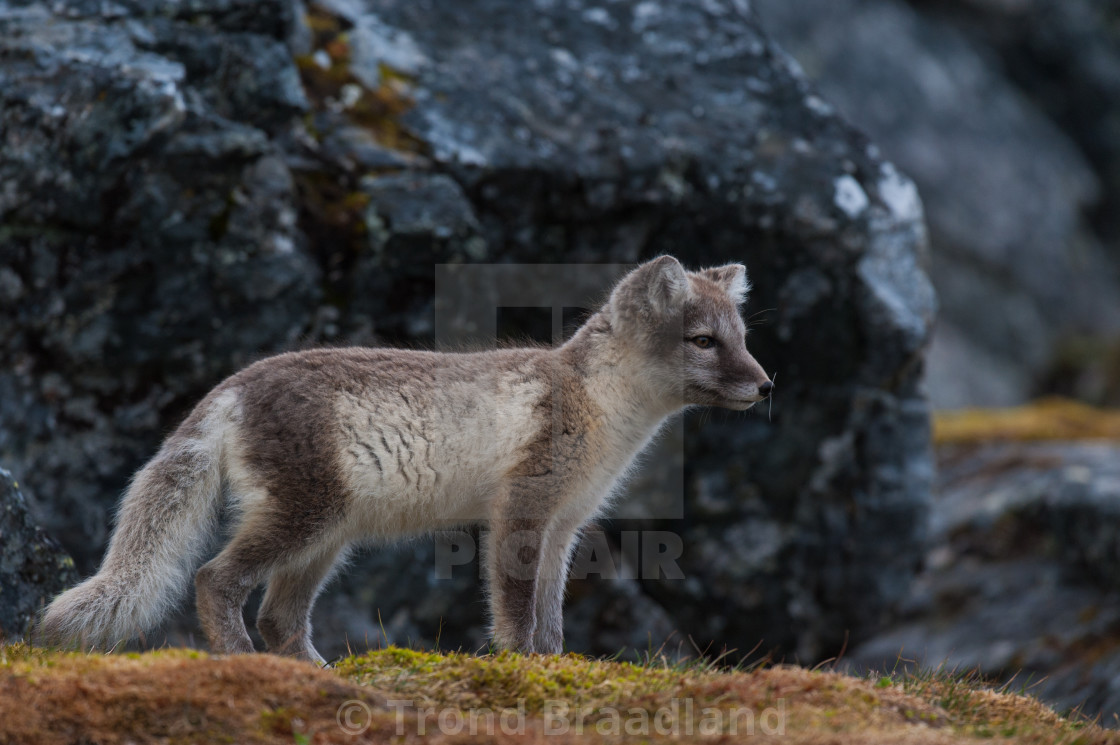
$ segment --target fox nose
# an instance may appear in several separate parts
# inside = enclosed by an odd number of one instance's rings
[[[774,385],[772,381],[768,380],[759,386],[759,393],[764,397],[768,397],[771,395]]]

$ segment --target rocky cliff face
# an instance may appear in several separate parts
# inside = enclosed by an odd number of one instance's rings
[[[905,591],[921,552],[931,471],[926,402],[918,384],[934,309],[921,204],[913,184],[836,114],[739,0],[697,3],[482,0],[466,3],[329,0],[305,9],[294,2],[222,0],[27,3],[0,1],[0,308],[0,461],[21,475],[42,519],[90,572],[103,550],[114,504],[131,473],[203,393],[231,370],[268,353],[312,343],[431,342],[436,263],[631,262],[666,251],[693,265],[743,259],[753,275],[751,351],[779,376],[770,416],[689,418],[684,439],[683,519],[663,521],[641,516],[607,525],[605,542],[621,544],[623,530],[667,530],[681,537],[683,580],[661,577],[576,583],[569,618],[571,647],[601,652],[657,643],[672,631],[703,645],[775,648],[809,661],[874,628]],[[319,607],[320,648],[337,650],[387,632],[394,640],[474,646],[485,636],[475,571],[436,581],[432,547],[417,544],[361,560]]]

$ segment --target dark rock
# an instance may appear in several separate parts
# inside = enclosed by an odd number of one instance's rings
[[[925,227],[915,186],[826,105],[787,56],[772,44],[744,3],[726,0],[694,5],[627,0],[601,8],[509,0],[451,3],[334,0],[312,9],[309,33],[292,27],[299,10],[268,5],[258,21],[236,0],[168,5],[131,1],[105,13],[77,1],[53,11],[0,3],[0,127],[13,155],[0,160],[0,267],[0,300],[17,321],[0,327],[0,350],[13,364],[0,369],[0,455],[23,469],[46,518],[89,572],[104,546],[110,510],[128,477],[206,389],[253,357],[307,343],[433,342],[436,265],[632,262],[667,251],[691,265],[745,260],[754,280],[752,350],[777,376],[777,397],[763,416],[688,416],[674,456],[654,458],[638,493],[666,495],[679,511],[669,515],[625,500],[624,518],[605,525],[608,545],[621,552],[634,530],[677,535],[683,578],[643,572],[573,585],[569,645],[587,651],[658,645],[674,630],[703,648],[773,649],[815,660],[870,632],[889,614],[922,554],[930,471],[927,405],[919,383],[935,300],[925,272]],[[320,604],[316,619],[323,651],[381,637],[473,649],[486,626],[476,572],[436,582],[433,548],[412,546],[361,558]]]
[[[47,535],[31,518],[18,483],[8,471],[0,468],[0,641],[10,642],[29,637],[40,611],[52,598],[78,580],[73,561],[55,540]]]
[[[38,512],[45,526],[69,547],[84,572],[93,568],[103,549],[112,509],[130,473],[150,456],[159,437],[222,375],[304,332],[320,294],[319,271],[298,231],[294,181],[266,133],[251,124],[232,122],[210,109],[179,61],[142,48],[135,38],[149,39],[145,24],[56,18],[34,4],[24,9],[0,6],[0,105],[6,154],[0,160],[0,180],[7,186],[0,198],[0,263],[13,278],[8,322],[0,324],[0,353],[7,362],[0,371],[0,453],[29,475],[29,493],[51,506]],[[276,57],[242,65],[238,78],[245,91],[262,89],[261,111],[275,111]],[[217,32],[207,42],[234,53],[245,40]],[[201,32],[193,28],[183,30],[186,39]],[[295,71],[290,56],[281,67]]]
[[[1085,154],[1012,81],[992,56],[947,23],[924,17],[900,0],[812,0],[806,3],[762,0],[756,5],[767,26],[820,86],[826,99],[881,144],[884,153],[915,179],[923,196],[935,255],[931,273],[941,301],[942,314],[930,358],[928,383],[934,406],[1005,405],[1021,402],[1037,390],[1071,335],[1115,335],[1120,329],[1120,297],[1115,270],[1084,212],[1100,198],[1100,182]],[[1026,6],[1066,7],[1064,2],[982,3],[1017,8],[1008,15],[1023,13],[1023,22],[1050,29],[1049,20],[1026,10]],[[1098,111],[1088,127],[1113,127],[1106,113]],[[1081,95],[1102,102],[1091,82]],[[924,7],[943,4],[917,2]]]
[[[1120,708],[1120,608],[1115,601],[1118,575],[1120,451],[1115,445],[1058,442],[943,448],[932,514],[932,546],[925,566],[904,606],[901,621],[853,650],[845,661],[854,670],[899,670],[915,665],[961,670],[977,669],[994,679],[1009,680],[1061,709],[1081,706],[1083,713],[1111,724]]]

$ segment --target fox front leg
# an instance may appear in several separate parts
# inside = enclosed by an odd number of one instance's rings
[[[554,478],[526,476],[515,479],[501,491],[492,508],[489,530],[484,545],[484,559],[492,620],[492,638],[497,647],[528,653],[542,651],[533,644],[536,629],[539,583],[547,533],[558,503]]]
[[[560,515],[550,523],[543,536],[542,551],[538,576],[535,609],[536,622],[534,633],[534,648],[536,652],[546,654],[560,654],[563,650],[563,602],[573,554],[579,538],[579,529],[583,523],[582,517],[569,517]]]
[[[543,523],[537,520],[504,517],[492,520],[484,548],[487,582],[490,599],[492,621],[491,638],[499,648],[528,653],[534,652],[535,608]]]

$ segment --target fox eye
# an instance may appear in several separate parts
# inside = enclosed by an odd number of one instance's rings
[[[703,349],[709,348],[715,345],[715,341],[712,337],[700,335],[692,338],[691,341],[697,346]]]

